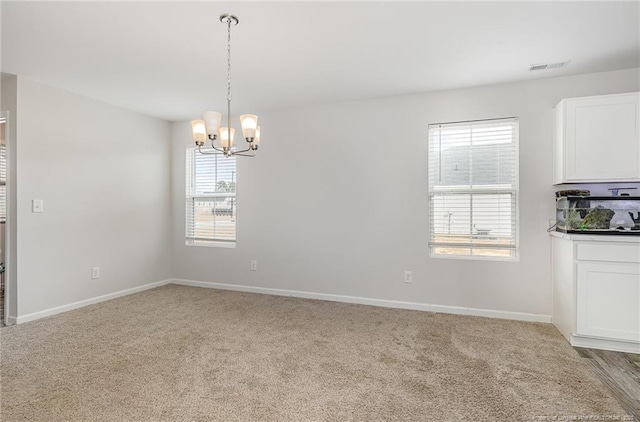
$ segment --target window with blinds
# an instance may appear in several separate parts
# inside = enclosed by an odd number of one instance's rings
[[[429,164],[430,252],[432,256],[486,257],[500,259],[517,259],[518,175],[518,120],[514,118],[492,120],[429,125]]]
[[[236,157],[226,157],[209,147],[202,147],[203,151],[216,153],[204,155],[198,152],[197,148],[188,148],[186,156],[186,244],[218,244],[222,243],[235,244],[236,237]]]
[[[7,163],[6,130],[6,123],[4,119],[0,119],[0,222],[6,222],[6,208],[7,198],[6,191],[7,169]]]

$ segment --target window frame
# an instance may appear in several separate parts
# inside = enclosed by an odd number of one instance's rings
[[[428,245],[430,258],[448,259],[519,262],[520,258],[520,180],[520,162],[519,158],[520,140],[520,122],[518,117],[504,117],[496,118],[440,123],[432,123],[428,125],[427,137],[428,151],[427,166],[428,188],[428,214],[429,222]],[[455,184],[446,188],[440,186],[435,186],[430,179],[432,171],[432,161],[430,155],[432,151],[431,136],[431,130],[438,127],[460,125],[477,125],[497,123],[501,121],[514,125],[514,132],[514,149],[513,153],[515,161],[515,181],[513,185],[508,187],[485,188],[480,185],[476,188],[457,188]],[[513,203],[515,207],[513,214],[512,225],[515,231],[513,248],[494,248],[501,250],[513,250],[513,254],[509,256],[487,255],[472,255],[474,245],[468,244],[453,245],[449,247],[470,250],[470,255],[436,252],[437,245],[432,245],[432,239],[435,235],[433,212],[433,195],[445,193],[494,194],[498,195],[508,193],[514,196]],[[482,246],[476,245],[475,249],[483,249]],[[473,211],[470,206],[469,211]]]
[[[185,231],[184,238],[186,246],[196,247],[232,248],[236,248],[237,240],[237,189],[233,194],[222,192],[206,193],[202,194],[193,192],[195,188],[196,155],[198,152],[198,147],[190,145],[185,150],[185,209],[185,214],[184,223]],[[190,209],[189,202],[195,202],[199,198],[210,198],[213,197],[234,197],[235,219],[235,236],[233,240],[217,239],[208,240],[196,239],[191,239],[188,237],[189,229],[189,219],[188,210]],[[237,164],[234,171],[236,176],[234,182],[237,188]],[[203,150],[214,150],[209,147],[202,147]],[[191,210],[195,210],[195,204],[191,206]],[[221,153],[216,153],[216,155],[224,155]],[[191,165],[187,164],[188,159]],[[189,170],[191,170],[191,174],[188,174]],[[193,219],[195,224],[195,217]]]

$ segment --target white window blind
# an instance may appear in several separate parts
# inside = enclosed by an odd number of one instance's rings
[[[226,157],[222,154],[218,153],[207,155],[200,154],[196,148],[188,148],[186,156],[186,244],[227,242],[225,243],[234,243],[236,239],[236,157]],[[203,151],[210,152],[215,150],[203,147]]]
[[[432,256],[444,255],[507,258],[517,258],[518,168],[518,122],[516,118],[429,125],[429,164],[430,250]]]
[[[0,141],[0,222],[6,222],[6,191],[7,169],[7,151],[6,144],[4,138],[4,122],[0,121],[0,123],[2,126],[2,138]]]
[[[7,168],[7,150],[5,142],[0,143],[0,222],[6,221],[6,190]]]

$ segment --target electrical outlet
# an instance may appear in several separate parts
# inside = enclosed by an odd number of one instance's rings
[[[412,271],[407,271],[409,270],[405,271],[404,272],[404,282],[407,283],[411,283],[413,282],[412,275]]]
[[[43,205],[43,200],[39,199],[33,199],[32,202],[32,212],[35,213],[40,213],[44,212]]]
[[[92,267],[91,278],[94,279],[99,279],[100,277],[100,267]]]
[[[251,260],[250,267],[251,271],[257,271],[257,260]]]

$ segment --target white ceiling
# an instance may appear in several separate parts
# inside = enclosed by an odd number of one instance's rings
[[[640,67],[640,2],[493,2],[233,2],[2,2],[2,71],[24,76],[74,92],[168,120],[193,119],[206,109],[224,110],[226,90],[226,27],[217,20],[221,13],[230,12],[239,16],[240,24],[232,30],[233,108],[240,112],[255,112],[313,104],[397,95],[537,78]],[[567,68],[529,73],[529,65],[572,60]]]

